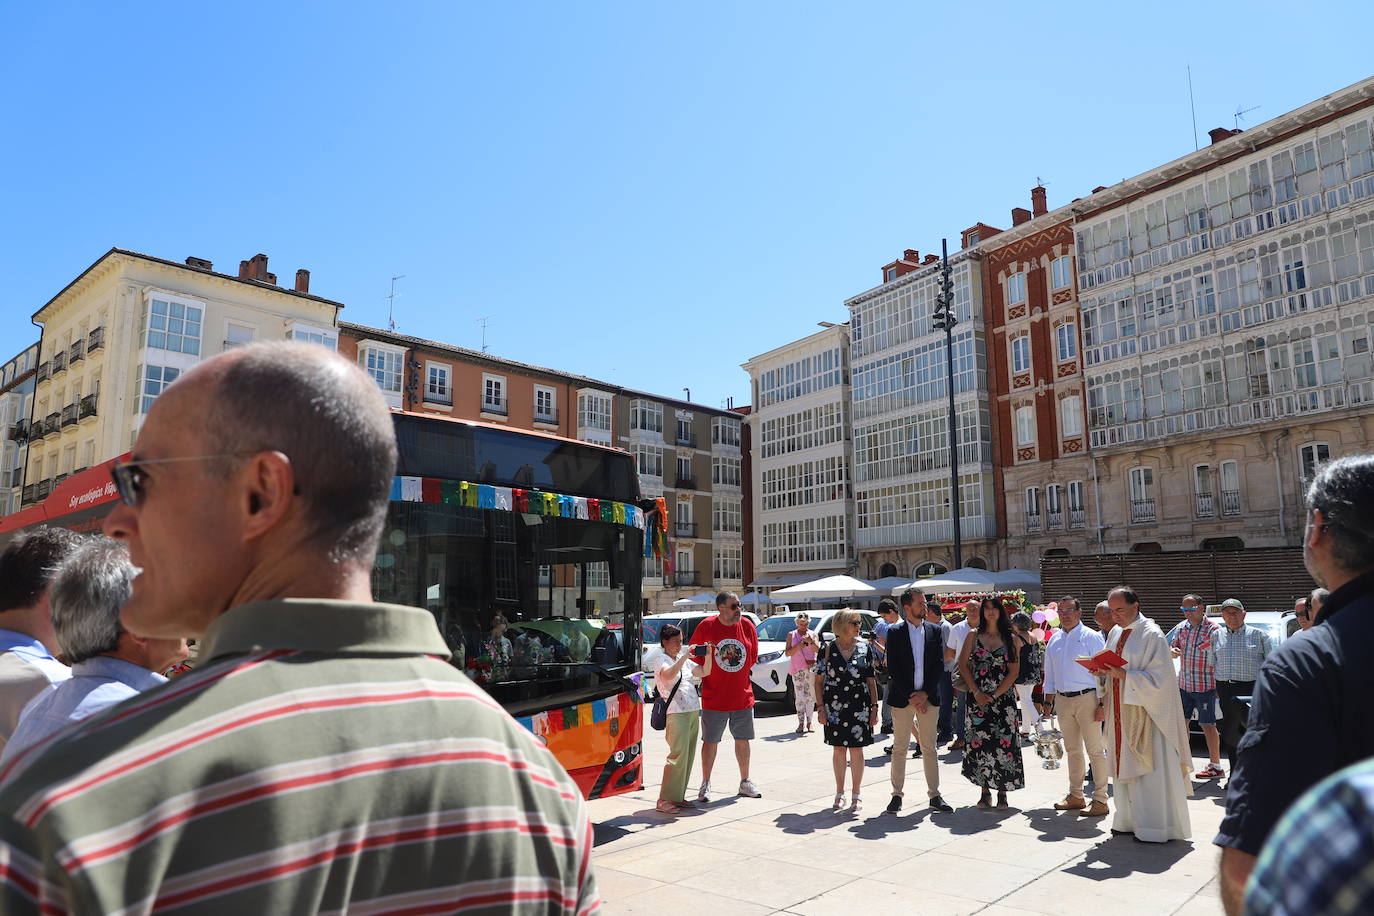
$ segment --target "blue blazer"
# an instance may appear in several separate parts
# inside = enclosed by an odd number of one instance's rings
[[[904,708],[908,706],[910,694],[915,691],[913,657],[910,641],[915,628],[905,620],[887,629],[887,665],[889,677],[887,701],[891,707]],[[925,639],[923,661],[923,683],[921,689],[927,693],[929,703],[933,706],[940,706],[944,699],[941,695],[941,682],[944,669],[944,651],[943,629],[937,624],[922,621],[918,637]]]

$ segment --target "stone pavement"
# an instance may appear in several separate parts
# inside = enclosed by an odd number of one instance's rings
[[[890,797],[886,756],[878,743],[869,749],[862,815],[830,812],[833,790],[829,750],[819,734],[795,735],[796,717],[777,704],[759,704],[751,770],[763,798],[734,797],[738,772],[727,734],[712,782],[719,791],[703,812],[670,817],[653,810],[667,748],[661,733],[645,728],[646,770],[643,791],[588,803],[596,838],[594,860],[608,915],[696,913],[718,916],[777,913],[856,916],[960,914],[1059,914],[1215,916],[1222,912],[1215,877],[1217,849],[1210,843],[1223,813],[1223,793],[1214,782],[1196,782],[1189,803],[1193,841],[1155,845],[1109,834],[1110,818],[1089,819],[1052,810],[1067,788],[1066,767],[1045,771],[1031,746],[1023,749],[1028,787],[1010,794],[1011,811],[984,811],[974,807],[979,792],[959,772],[960,753],[941,750],[941,790],[955,812],[941,815],[925,807],[921,761],[907,759],[906,808],[898,816],[883,812]],[[690,785],[699,785],[699,758]]]

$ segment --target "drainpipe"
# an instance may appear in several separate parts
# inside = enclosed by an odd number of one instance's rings
[[[1275,466],[1276,487],[1278,494],[1278,517],[1281,541],[1287,547],[1286,522],[1286,511],[1279,453],[1279,444],[1290,435],[1290,430],[1284,429],[1274,439],[1272,450]]]
[[[1089,453],[1091,467],[1094,486],[1095,508],[1097,520],[1097,533],[1099,545],[1099,554],[1105,554],[1104,533],[1104,527],[1102,515],[1100,488],[1095,458]]]

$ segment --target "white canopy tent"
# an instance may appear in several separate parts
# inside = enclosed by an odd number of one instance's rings
[[[912,586],[912,582],[909,578],[896,576],[890,576],[875,580],[868,580],[869,584],[875,588],[884,596],[896,596]]]
[[[1037,603],[1041,601],[1042,591],[1041,578],[1038,572],[1022,568],[1012,568],[994,573],[994,577],[998,588],[1010,590],[1024,590],[1031,601]]]
[[[712,593],[705,593],[703,592],[689,597],[676,600],[672,603],[674,607],[684,607],[696,605],[712,605],[715,601],[716,595]]]
[[[919,588],[928,595],[947,592],[990,590],[1002,587],[996,581],[993,574],[987,570],[965,567],[936,576],[913,580],[894,590],[891,594],[898,594],[906,588]]]
[[[740,604],[747,606],[754,606],[773,603],[769,596],[758,592],[751,592],[744,595],[740,598]]]
[[[770,597],[775,601],[801,601],[852,598],[878,598],[883,596],[880,590],[862,580],[847,575],[835,575],[773,591]]]

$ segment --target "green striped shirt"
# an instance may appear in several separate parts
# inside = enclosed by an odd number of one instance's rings
[[[200,668],[95,716],[17,758],[0,777],[0,913],[108,914],[156,912],[285,914],[594,913],[601,908],[590,863],[591,834],[580,791],[551,755],[483,691],[445,661],[449,653],[429,613],[407,607],[300,599],[239,605],[222,616],[207,632]]]

